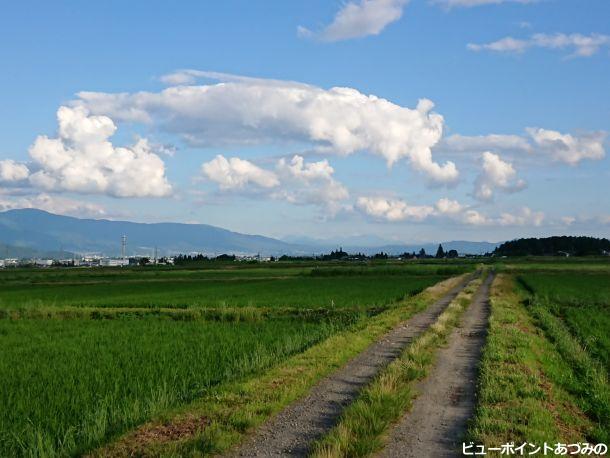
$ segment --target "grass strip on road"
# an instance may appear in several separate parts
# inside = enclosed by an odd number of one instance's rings
[[[94,452],[92,456],[120,456],[144,454],[148,456],[196,456],[222,453],[240,442],[247,433],[295,400],[303,396],[317,382],[344,364],[399,323],[408,319],[444,295],[464,279],[465,275],[441,282],[371,318],[365,322],[349,330],[332,336],[302,353],[295,356],[261,376],[212,388],[196,401],[187,406],[168,413],[154,422],[149,423],[128,434],[106,447]],[[195,431],[179,426],[191,423],[193,419],[199,419],[205,423],[205,427]],[[187,432],[182,435],[154,434],[158,431],[171,431],[183,429]]]
[[[455,326],[459,323],[460,317],[472,300],[474,294],[482,283],[482,278],[474,280],[454,299],[431,327],[408,347],[399,358],[387,366],[375,379],[371,384],[364,389],[357,400],[346,409],[337,425],[314,446],[313,456],[319,458],[369,456],[383,447],[383,436],[392,424],[396,421],[407,411],[416,395],[415,383],[426,376],[435,359],[436,350],[444,343]]]
[[[514,279],[511,275],[501,274],[496,277],[491,290],[491,312],[488,336],[481,363],[478,387],[478,405],[469,429],[467,440],[490,447],[512,442],[519,444],[524,442],[533,443],[582,442],[593,434],[595,427],[578,406],[576,399],[556,382],[573,376],[571,365],[565,361],[552,344],[536,326],[523,303]]]

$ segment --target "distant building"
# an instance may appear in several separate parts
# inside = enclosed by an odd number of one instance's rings
[[[124,258],[101,258],[99,261],[99,266],[102,267],[119,267],[128,266],[129,264],[129,260]]]
[[[34,259],[32,263],[33,263],[34,266],[39,267],[51,267],[53,264],[53,260],[51,259]]]

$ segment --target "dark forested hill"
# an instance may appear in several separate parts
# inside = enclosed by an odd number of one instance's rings
[[[496,255],[505,256],[523,256],[532,255],[536,256],[553,255],[565,255],[567,254],[576,256],[599,255],[610,252],[610,241],[606,239],[582,236],[578,237],[574,236],[555,236],[544,238],[526,238],[506,242],[500,245],[494,252]]]

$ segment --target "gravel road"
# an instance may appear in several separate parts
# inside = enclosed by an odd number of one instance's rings
[[[356,398],[360,390],[385,366],[400,355],[401,351],[415,338],[423,333],[474,276],[469,276],[442,298],[423,311],[402,323],[353,359],[345,366],[320,382],[303,398],[288,407],[263,425],[236,450],[231,451],[228,456],[251,457],[306,456],[313,441],[317,439],[334,426],[344,408]]]
[[[483,283],[463,317],[460,326],[453,331],[448,340],[448,346],[439,351],[435,365],[429,376],[418,385],[419,395],[414,402],[412,408],[390,433],[388,442],[380,457],[415,457],[419,458],[432,457],[436,458],[462,456],[461,449],[462,439],[467,427],[467,423],[473,414],[476,403],[476,383],[480,358],[486,337],[489,313],[489,292],[493,277],[492,273]]]

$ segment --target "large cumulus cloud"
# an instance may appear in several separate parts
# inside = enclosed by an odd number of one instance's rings
[[[38,136],[29,151],[34,167],[38,169],[28,177],[32,185],[47,190],[106,194],[118,197],[157,197],[169,195],[171,187],[166,178],[164,162],[153,151],[148,141],[140,138],[132,147],[117,147],[109,140],[116,130],[116,126],[110,117],[90,114],[86,108],[61,106],[57,113],[59,128],[57,137]]]
[[[124,93],[120,94],[81,92],[76,104],[85,107],[94,114],[109,116],[118,121],[128,121],[154,124],[164,130],[179,134],[191,144],[201,146],[266,144],[284,142],[306,142],[331,153],[347,155],[362,151],[381,156],[390,167],[404,158],[415,169],[436,183],[454,183],[458,177],[458,171],[453,161],[440,164],[433,160],[431,148],[440,141],[443,131],[443,117],[433,111],[433,102],[422,99],[414,110],[372,95],[365,95],[352,88],[338,87],[326,89],[299,83],[221,75],[190,70],[176,73],[165,78],[166,82],[181,83],[158,92]],[[196,85],[191,83],[198,77],[211,77],[224,79],[220,83]]]

